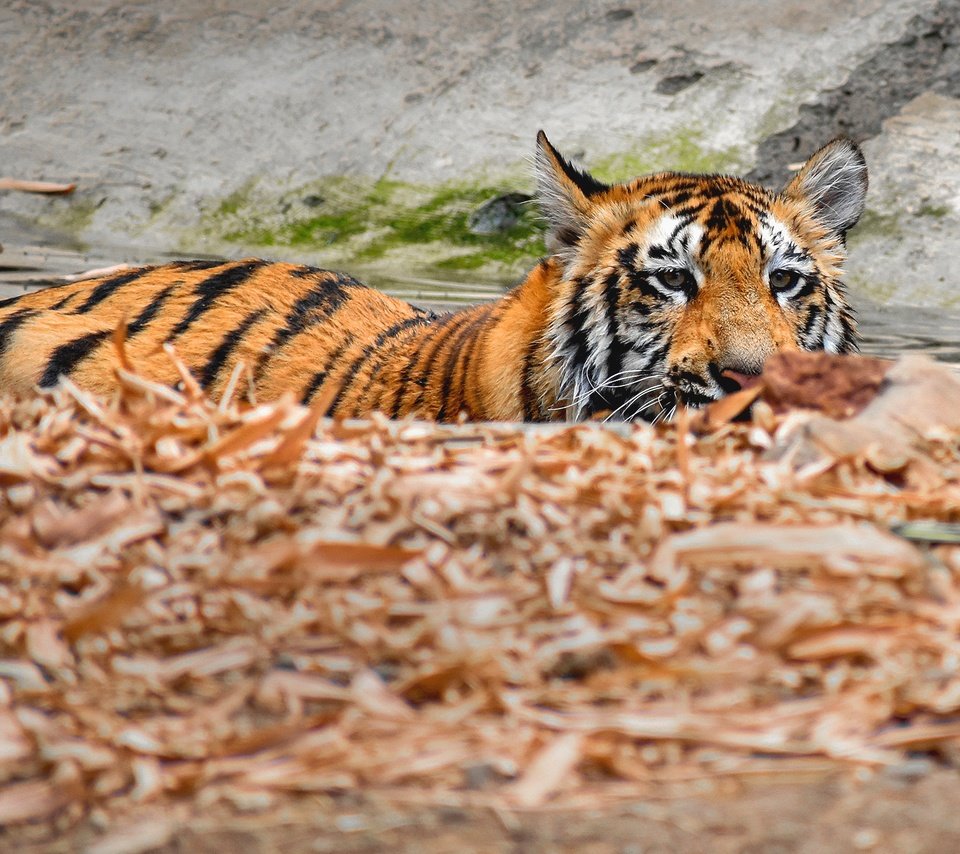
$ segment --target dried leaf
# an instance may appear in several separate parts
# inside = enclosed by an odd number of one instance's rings
[[[862,573],[875,576],[897,578],[923,569],[927,565],[922,555],[910,544],[874,527],[863,525],[846,524],[823,526],[721,523],[689,533],[673,536],[660,545],[652,561],[652,570],[666,575],[677,562],[691,562],[701,565],[739,564],[772,565],[787,568],[806,569],[813,563],[833,573],[844,575]]]
[[[0,826],[45,818],[61,809],[72,800],[73,793],[68,789],[51,783],[37,780],[18,783],[9,783],[0,790]]]
[[[712,432],[729,423],[746,411],[762,393],[764,388],[762,384],[756,384],[749,387],[727,395],[699,410],[691,420],[691,429],[704,433]]]

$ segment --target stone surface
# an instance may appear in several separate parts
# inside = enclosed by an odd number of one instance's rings
[[[517,224],[523,211],[523,206],[532,202],[532,197],[528,195],[519,193],[506,193],[495,197],[485,202],[468,217],[467,224],[470,231],[475,234],[485,235],[508,231],[512,227]]]
[[[0,137],[6,174],[81,183],[74,197],[57,199],[7,194],[0,199],[0,241],[70,239],[100,247],[127,247],[142,255],[259,252],[341,263],[331,244],[292,241],[237,227],[233,213],[255,211],[257,223],[274,224],[312,210],[306,199],[327,199],[326,181],[338,175],[369,182],[385,179],[419,188],[469,182],[529,193],[529,162],[538,128],[607,179],[658,169],[747,171],[778,185],[786,168],[844,130],[866,143],[873,183],[866,222],[853,240],[852,281],[875,298],[934,306],[958,303],[948,258],[955,257],[960,151],[955,98],[960,95],[959,5],[951,0],[776,0],[765,5],[729,0],[720,15],[707,0],[653,0],[639,4],[593,0],[496,0],[483,4],[423,4],[415,0],[347,0],[305,4],[283,0],[132,2],[113,0],[13,0],[0,6]],[[393,265],[410,263],[410,253],[386,256]]]
[[[879,301],[895,301],[919,305],[960,306],[960,286],[955,259],[960,257],[960,99],[926,92],[906,104],[900,112],[884,121],[882,133],[865,143],[864,150],[871,168],[870,207],[861,227],[851,235],[850,282],[853,288]]]

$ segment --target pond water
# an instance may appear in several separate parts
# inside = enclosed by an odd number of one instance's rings
[[[901,305],[881,305],[851,294],[859,320],[863,353],[890,358],[906,353],[924,353],[938,360],[960,367],[960,312]],[[84,251],[59,246],[7,243],[0,255],[0,299],[39,287],[45,281],[91,269],[124,263],[160,263],[173,259],[151,252],[139,253],[107,247]],[[443,310],[451,310],[499,297],[511,286],[511,282],[487,280],[466,274],[398,274],[386,276],[378,272],[351,268],[346,272],[393,295],[417,304]]]

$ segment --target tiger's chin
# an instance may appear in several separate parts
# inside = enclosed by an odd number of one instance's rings
[[[585,420],[607,422],[642,422],[654,424],[669,421],[675,415],[679,398],[675,389],[659,378],[651,378],[649,382],[634,385],[616,397],[606,397],[585,414]]]
[[[728,396],[752,389],[762,381],[759,373],[753,373],[743,372],[731,369],[725,369],[717,373],[713,383],[704,388],[698,386],[693,388],[680,386],[673,393],[673,398],[689,410],[697,410],[716,402]],[[746,417],[749,411],[749,406],[743,411],[742,416]],[[672,416],[676,414],[676,404]],[[741,420],[740,416],[733,420]]]
[[[605,395],[594,400],[592,409],[584,414],[585,420],[608,422],[644,422],[654,424],[674,420],[679,409],[698,410],[730,395],[753,388],[760,382],[760,374],[742,372],[730,369],[718,372],[714,382],[693,381],[691,376],[675,379],[669,375],[664,377],[654,376],[643,382],[635,383],[612,396],[608,390]]]

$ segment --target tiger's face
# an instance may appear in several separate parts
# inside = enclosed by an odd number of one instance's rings
[[[839,354],[857,349],[854,322],[839,279],[845,254],[845,235],[862,214],[867,184],[866,167],[861,151],[850,140],[836,140],[814,154],[785,189],[776,194],[740,178],[666,173],[641,178],[609,187],[567,163],[541,134],[538,140],[538,194],[550,227],[551,246],[564,270],[552,300],[547,334],[571,418],[579,419],[605,409],[623,420],[668,416],[678,403],[698,407],[738,388],[743,375],[759,374],[768,356],[782,350],[822,350]]]

